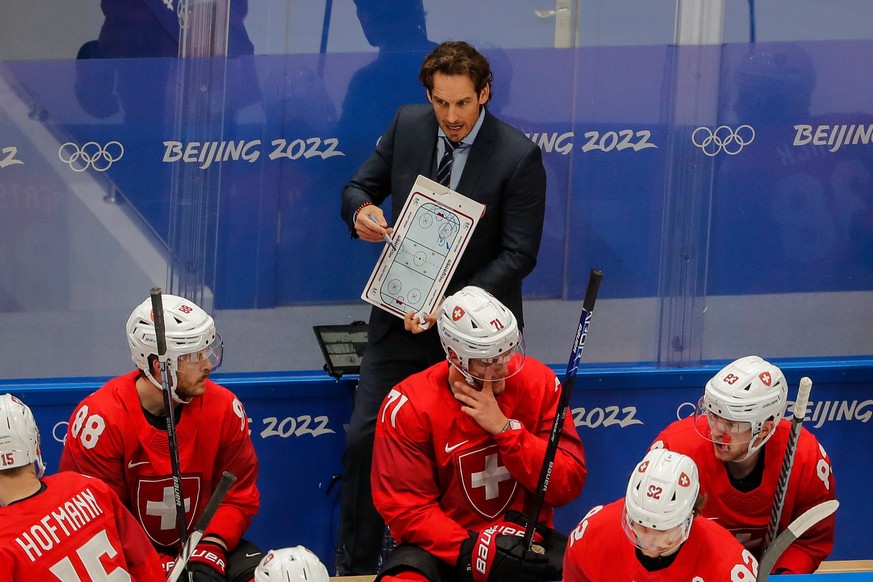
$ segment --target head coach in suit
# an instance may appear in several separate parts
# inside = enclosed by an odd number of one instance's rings
[[[470,284],[486,289],[508,307],[522,324],[522,280],[534,269],[542,235],[545,208],[546,176],[539,147],[518,130],[494,117],[486,107],[492,95],[492,71],[487,59],[466,42],[450,41],[438,45],[424,60],[419,75],[429,104],[402,105],[370,156],[342,191],[341,215],[353,237],[382,244],[383,234],[392,232],[380,206],[390,195],[392,216],[397,217],[418,175],[427,176],[474,200],[484,204],[486,208],[447,288],[448,295]],[[376,307],[369,319],[369,341],[364,355],[343,459],[344,469],[337,575],[373,574],[377,569],[384,524],[371,503],[370,472],[376,415],[385,396],[396,383],[446,357],[433,325],[425,332],[410,312],[404,321]],[[433,324],[436,314],[428,314],[425,319]]]

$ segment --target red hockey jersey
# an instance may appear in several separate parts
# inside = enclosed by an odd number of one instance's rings
[[[100,478],[111,486],[141,524],[155,546],[175,554],[179,544],[167,432],[149,424],[140,405],[135,384],[139,371],[113,379],[82,401],[72,414],[60,465],[62,470],[71,470]],[[182,488],[189,534],[225,470],[238,477],[219,507],[206,533],[220,536],[233,550],[258,510],[259,494],[256,484],[258,463],[249,434],[249,422],[241,402],[228,390],[210,380],[206,380],[206,393],[184,405],[178,420],[176,432],[182,475]]]
[[[712,444],[697,433],[691,417],[671,423],[658,437],[652,446],[663,446],[670,450],[690,456],[697,464],[701,486],[700,493],[707,498],[701,514],[714,520],[733,533],[742,544],[759,558],[769,521],[790,430],[790,421],[783,419],[774,434],[764,447],[764,472],[761,484],[750,492],[741,492],[731,485],[725,465],[715,457]],[[822,502],[835,498],[834,476],[825,450],[810,432],[802,428],[798,441],[793,467],[787,490],[779,527],[780,533],[792,521],[806,510]],[[795,574],[814,572],[831,551],[834,538],[835,518],[831,516],[812,528],[787,548],[775,565],[774,571],[784,568]]]
[[[461,542],[469,537],[468,530],[480,531],[495,522],[500,521],[507,510],[525,511],[529,505],[538,480],[560,393],[560,384],[552,370],[528,357],[520,372],[508,379],[497,401],[504,415],[521,423],[522,428],[491,436],[462,411],[448,384],[448,362],[442,362],[408,378],[396,386],[384,400],[377,420],[372,473],[373,502],[398,542],[416,544],[449,564],[455,564]],[[578,496],[585,481],[586,471],[583,446],[569,414],[565,421],[540,521],[551,525],[554,507],[566,504]]]
[[[102,481],[68,471],[43,478],[45,489],[40,493],[0,509],[0,572],[4,580],[58,580],[73,582],[112,580],[131,580],[135,582],[154,582],[165,578],[158,555],[134,518],[121,503],[116,494]]]
[[[684,542],[672,563],[664,569],[648,572],[636,557],[635,547],[622,530],[623,498],[606,506],[597,506],[590,511],[570,535],[563,565],[563,582],[684,582],[707,581],[746,582],[756,579],[758,566],[757,561],[731,534],[717,524],[699,516],[694,519],[688,539]]]

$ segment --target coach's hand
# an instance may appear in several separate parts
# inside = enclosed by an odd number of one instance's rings
[[[197,546],[190,559],[187,566],[187,570],[193,575],[194,582],[226,582],[227,557],[227,553],[224,547],[217,543],[212,541],[201,541]]]
[[[432,328],[436,325],[437,317],[437,313],[424,314],[419,317],[419,312],[411,311],[404,316],[404,329],[410,333],[417,334]]]

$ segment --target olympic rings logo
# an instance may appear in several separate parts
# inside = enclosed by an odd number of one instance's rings
[[[54,425],[52,431],[52,435],[55,441],[65,445],[68,426],[68,421],[60,421]],[[59,432],[59,426],[63,430]]]
[[[754,142],[755,132],[750,125],[742,125],[734,130],[730,126],[722,125],[713,130],[707,127],[698,127],[693,133],[691,138],[694,145],[701,149],[706,156],[713,157],[722,151],[729,155],[737,155],[745,146]]]
[[[690,416],[693,416],[697,409],[697,405],[693,403],[689,402],[682,402],[678,407],[676,413],[676,418],[679,420],[686,418]],[[686,412],[689,408],[691,412]]]
[[[99,172],[103,172],[109,169],[113,163],[121,159],[124,154],[124,148],[119,141],[111,141],[101,147],[97,142],[91,141],[80,147],[75,142],[67,142],[60,147],[58,153],[59,159],[70,166],[74,172],[85,172],[89,167]]]

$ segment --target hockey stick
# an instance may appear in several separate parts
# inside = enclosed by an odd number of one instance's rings
[[[180,537],[180,545],[184,546],[187,536],[186,518],[182,488],[182,478],[176,434],[175,413],[170,393],[169,378],[169,367],[167,359],[167,351],[166,332],[162,300],[161,289],[156,287],[150,291],[158,354],[160,365],[164,408],[166,413],[167,434],[169,446],[172,474],[174,501],[176,512],[176,522]]]
[[[798,441],[807,406],[812,385],[811,378],[803,377],[800,381],[796,400],[794,406],[790,431],[787,442],[785,454],[778,481],[772,510],[763,548],[767,549],[776,536],[788,486],[788,482],[791,474]]]
[[[224,470],[221,480],[211,496],[207,505],[195,524],[194,530],[182,548],[167,578],[167,582],[176,582],[182,573],[198,544],[202,538],[220,504],[236,478],[233,474]]]
[[[760,562],[756,582],[765,582],[778,559],[788,546],[812,527],[835,512],[839,506],[839,502],[835,500],[828,500],[809,509],[793,521],[773,542],[765,551]]]
[[[525,531],[524,542],[524,548],[533,549],[533,539],[554,464],[555,457],[557,453],[558,443],[565,420],[576,375],[586,340],[595,302],[603,275],[601,270],[592,269],[590,275],[579,323],[568,363],[567,370],[545,454],[539,478],[536,492]]]

